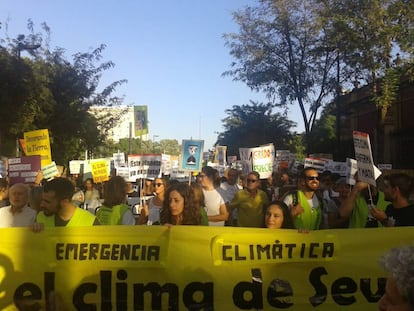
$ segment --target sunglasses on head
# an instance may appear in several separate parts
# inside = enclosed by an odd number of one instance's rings
[[[317,176],[306,176],[306,180],[308,181],[317,180],[319,181],[319,177]]]

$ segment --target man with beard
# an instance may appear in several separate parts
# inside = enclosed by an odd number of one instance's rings
[[[299,177],[298,185],[299,189],[288,193],[283,200],[289,207],[291,216],[295,226],[295,228],[299,229],[316,230],[320,228],[322,221],[323,200],[317,196],[316,192],[319,188],[319,175],[315,168],[311,167],[308,167],[303,169]]]
[[[371,213],[382,225],[387,227],[396,226],[414,226],[414,205],[409,203],[409,197],[413,186],[413,182],[409,175],[401,173],[394,174],[384,177],[384,186],[383,190],[386,200],[392,202],[392,204],[388,205],[385,212],[376,207],[371,208]]]
[[[33,228],[35,232],[43,230],[41,224],[42,224],[46,227],[60,227],[65,226],[69,227],[78,226],[89,226],[99,224],[95,216],[88,212],[78,207],[72,203],[72,198],[74,191],[74,185],[66,178],[59,177],[49,181],[44,185],[43,189],[41,205],[42,211],[37,215],[35,227]]]

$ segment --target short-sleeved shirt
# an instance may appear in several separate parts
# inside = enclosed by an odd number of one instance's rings
[[[212,190],[208,190],[202,189],[203,192],[205,200],[205,209],[208,216],[212,216],[219,215],[220,213],[220,206],[224,204],[225,204],[224,200],[221,195],[216,189]],[[209,221],[209,226],[224,226],[225,221],[221,221],[215,222]]]
[[[238,215],[237,223],[239,227],[257,227],[259,228],[264,227],[264,212],[268,205],[269,201],[267,194],[263,191],[259,189],[254,197],[251,196],[249,192],[245,189],[244,189],[237,192],[230,204],[231,209],[237,209]]]
[[[396,208],[391,204],[387,206],[385,213],[386,213],[388,218],[394,223],[394,226],[414,226],[414,204],[410,205],[403,208]]]

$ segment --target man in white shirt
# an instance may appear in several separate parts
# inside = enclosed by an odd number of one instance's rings
[[[238,184],[238,180],[239,174],[237,170],[233,168],[230,168],[227,173],[227,180],[221,183],[219,188],[217,190],[223,198],[227,208],[229,211],[229,204],[234,197],[237,192],[243,188]],[[234,209],[226,222],[226,225],[231,226],[236,226],[237,222],[237,209]]]
[[[10,205],[0,208],[0,228],[13,227],[23,227],[30,226],[34,223],[36,216],[36,211],[28,206],[29,191],[29,187],[22,183],[17,183],[9,188],[9,197]]]

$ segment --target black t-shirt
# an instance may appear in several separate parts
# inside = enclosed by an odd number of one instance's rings
[[[386,212],[388,218],[395,221],[394,226],[414,226],[414,205],[412,204],[402,208],[394,208],[393,205],[388,205],[385,212]]]

